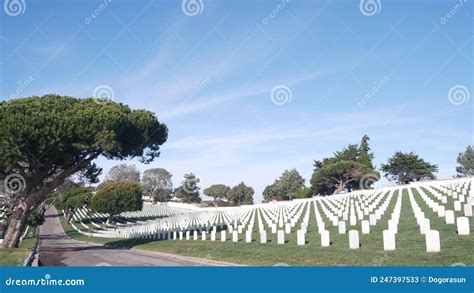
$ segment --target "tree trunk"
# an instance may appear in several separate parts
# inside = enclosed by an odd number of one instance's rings
[[[25,225],[29,209],[30,208],[24,199],[21,199],[16,207],[8,226],[6,235],[3,240],[2,247],[5,248],[9,248],[18,247],[21,235],[22,229]]]
[[[338,194],[345,188],[346,182],[342,181],[340,181],[339,184],[338,188],[334,191],[333,195],[336,194]]]

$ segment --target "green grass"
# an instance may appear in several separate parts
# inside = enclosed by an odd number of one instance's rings
[[[414,196],[427,217],[431,219],[431,228],[440,231],[441,243],[441,253],[426,253],[425,248],[425,238],[420,233],[409,200],[407,189],[404,189],[399,229],[396,239],[397,251],[384,251],[382,233],[388,226],[388,222],[398,197],[393,197],[384,216],[377,223],[375,227],[371,226],[371,233],[366,235],[360,234],[361,248],[356,250],[350,250],[348,243],[348,234],[338,234],[337,227],[333,227],[323,213],[318,202],[318,208],[326,224],[326,229],[330,230],[331,247],[320,247],[320,238],[317,230],[314,207],[310,205],[311,210],[306,238],[307,244],[303,246],[296,246],[296,231],[300,226],[301,221],[292,229],[292,233],[285,236],[287,242],[283,245],[277,245],[276,236],[267,229],[267,234],[270,242],[266,244],[259,244],[258,222],[256,218],[254,226],[253,243],[244,243],[245,232],[241,234],[238,243],[231,242],[229,233],[227,242],[222,243],[218,232],[216,242],[197,240],[160,240],[162,241],[139,239],[109,239],[91,238],[81,235],[68,226],[64,227],[66,232],[71,238],[83,241],[105,244],[120,248],[133,248],[166,252],[183,255],[249,265],[268,266],[286,264],[292,266],[448,266],[461,263],[470,266],[474,265],[474,255],[472,251],[474,244],[474,236],[457,236],[455,225],[447,225],[423,203],[419,194],[413,189]],[[347,221],[347,230],[354,229],[361,230],[360,224],[356,226],[350,226]],[[474,231],[474,220],[470,218],[471,231]],[[462,216],[461,212],[456,212],[456,216]],[[304,216],[305,210],[300,219],[302,220]]]
[[[33,237],[30,232],[23,240],[19,247],[20,248],[10,248],[0,249],[0,266],[22,266],[25,260],[29,255],[33,246],[36,242],[36,237]]]

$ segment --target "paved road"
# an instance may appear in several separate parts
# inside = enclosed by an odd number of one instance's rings
[[[156,252],[149,252],[134,250],[119,249],[106,247],[102,245],[83,242],[69,239],[64,232],[59,222],[56,209],[52,207],[45,212],[46,221],[40,228],[40,240],[39,259],[40,265],[47,266],[228,266],[233,264],[231,264],[203,259],[184,257],[166,253]]]

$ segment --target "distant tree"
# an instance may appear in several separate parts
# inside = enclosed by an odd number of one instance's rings
[[[138,183],[130,181],[119,181],[115,182],[111,182],[108,182],[101,186],[101,187],[92,198],[89,207],[96,212],[109,214],[109,218],[108,221],[112,220],[115,216],[123,212],[139,211],[143,208],[142,189]]]
[[[266,186],[262,193],[264,201],[267,202],[273,200],[283,200],[278,198],[278,194],[274,183],[273,184]]]
[[[374,154],[370,152],[369,142],[370,138],[366,135],[364,135],[361,140],[360,145],[359,143],[358,155],[356,161],[364,165],[368,166],[372,169],[375,170],[375,166],[373,164]]]
[[[78,209],[85,205],[90,199],[92,194],[93,188],[89,187],[75,186],[71,186],[61,190],[55,192],[55,199],[54,203],[55,207],[59,209],[64,211],[64,218],[66,223],[70,223],[72,217],[76,211]]]
[[[243,182],[242,182],[232,188],[227,194],[227,197],[229,201],[233,203],[234,206],[253,204],[253,200],[254,190],[252,187],[248,186]]]
[[[200,181],[193,173],[189,173],[184,175],[185,180],[182,183],[182,185],[175,189],[175,196],[183,202],[186,203],[197,203],[201,202],[200,192],[200,188],[198,185]]]
[[[304,183],[305,181],[296,169],[292,169],[290,170],[285,170],[281,176],[271,185],[266,188],[263,193],[264,199],[265,201],[276,200],[292,200],[293,198],[297,198],[303,195],[304,193],[302,190],[305,188]]]
[[[435,179],[434,173],[438,171],[438,165],[431,164],[422,159],[416,154],[412,152],[408,153],[405,153],[398,151],[388,160],[387,164],[381,164],[381,170],[386,173],[385,177],[392,181],[397,181],[398,184],[407,184],[413,181],[418,181],[430,179]]]
[[[326,195],[338,193],[344,190],[348,191],[371,188],[372,184],[379,179],[380,175],[375,169],[373,162],[374,156],[369,146],[369,142],[370,138],[365,134],[361,139],[360,144],[350,144],[341,151],[336,151],[333,157],[324,158],[320,161],[314,160],[314,170],[311,181],[311,187],[308,195],[314,195],[319,194]],[[364,179],[370,175],[370,181]]]
[[[463,153],[459,153],[459,154],[457,158],[457,163],[460,165],[456,167],[457,174],[458,172],[457,177],[459,177],[474,176],[474,147],[470,145],[468,145]]]
[[[209,187],[205,189],[204,189],[203,193],[207,196],[212,197],[214,200],[215,201],[218,199],[222,199],[227,198],[227,195],[230,190],[230,187],[223,184],[214,184]]]
[[[134,165],[120,164],[112,167],[109,171],[105,178],[105,181],[125,181],[140,182],[140,173],[136,166]]]
[[[347,186],[353,182],[357,182],[364,176],[371,173],[372,171],[370,167],[354,161],[346,161],[344,160],[324,165],[318,172],[313,173],[311,181],[312,186],[317,190],[324,190],[329,193],[335,194],[339,193],[347,188]]]
[[[157,168],[151,169],[145,171],[142,177],[142,184],[145,196],[150,196],[154,202],[166,202],[171,200],[172,196],[173,188],[172,179],[172,174],[165,169],[161,168]]]

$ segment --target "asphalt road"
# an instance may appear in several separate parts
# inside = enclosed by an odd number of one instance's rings
[[[166,253],[110,248],[99,244],[95,244],[69,239],[64,232],[60,224],[56,209],[52,207],[45,212],[46,219],[44,223],[40,228],[39,259],[40,265],[45,266],[232,266],[232,264],[202,259],[180,256]]]

